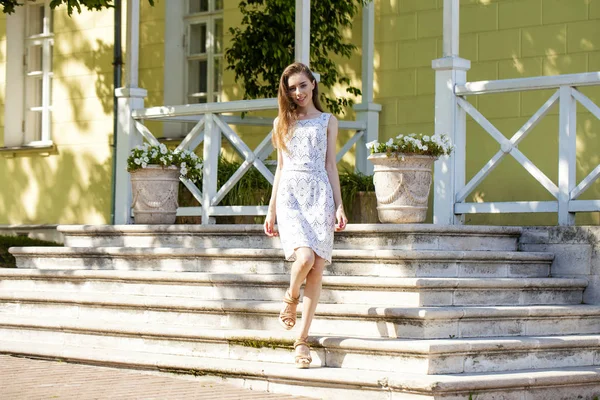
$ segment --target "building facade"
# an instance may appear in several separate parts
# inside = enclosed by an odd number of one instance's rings
[[[0,34],[5,35],[1,44],[0,105],[3,111],[0,125],[0,225],[57,224],[110,224],[113,198],[113,60],[115,21],[113,10],[76,13],[69,17],[64,6],[51,11],[48,1],[39,0],[18,8],[16,14],[0,16]],[[466,78],[471,82],[600,71],[600,0],[461,0],[460,5],[460,57],[472,62]],[[139,86],[147,91],[144,107],[241,100],[242,90],[224,64],[223,55],[230,39],[228,29],[242,23],[237,0],[188,0],[176,2],[157,1],[154,8],[142,0],[139,17]],[[373,101],[382,106],[379,116],[379,141],[384,141],[401,133],[435,132],[435,79],[432,61],[443,56],[443,0],[374,0]],[[551,90],[491,94],[468,99],[474,107],[509,139],[553,95]],[[543,201],[549,198],[548,192],[509,156],[469,195],[469,201]],[[554,106],[518,147],[551,181],[558,181],[558,107]],[[600,121],[581,106],[577,110],[577,177],[581,180],[600,164]],[[467,117],[466,179],[476,174],[500,148],[476,122]],[[466,214],[465,223],[511,225],[556,225],[556,214],[482,214]],[[362,24],[359,15],[353,28],[343,35],[360,49],[351,59],[337,59],[339,67],[355,86],[361,87]],[[146,126],[158,137],[179,137],[190,128],[182,124],[147,122]],[[265,129],[255,127],[239,133],[247,142],[256,146],[266,135]],[[577,214],[576,224],[600,224],[599,212]],[[591,185],[582,198],[600,200],[600,181]],[[596,85],[581,89],[595,103],[600,102],[600,91]],[[341,160],[346,165],[354,165],[354,151]],[[357,114],[349,108],[343,119],[354,120]],[[123,18],[123,33],[131,21]],[[333,90],[342,94],[346,88],[340,87]],[[341,147],[348,136],[340,135]]]

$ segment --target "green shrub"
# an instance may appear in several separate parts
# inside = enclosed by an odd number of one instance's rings
[[[218,206],[247,205],[267,205],[270,200],[272,186],[256,168],[251,167],[220,202]],[[240,162],[227,160],[221,157],[218,164],[217,191],[226,183],[241,166]],[[181,184],[180,186],[179,205],[183,207],[192,206],[199,206],[199,204],[193,197],[185,187]],[[199,189],[202,189],[202,176],[196,183]]]
[[[0,268],[16,268],[16,259],[7,251],[11,247],[45,246],[62,246],[61,244],[53,242],[30,238],[23,236],[0,236]]]
[[[354,200],[358,192],[374,191],[373,177],[369,175],[365,175],[359,172],[355,172],[346,170],[343,170],[339,175],[342,199],[345,211],[348,216],[353,213],[353,208]]]

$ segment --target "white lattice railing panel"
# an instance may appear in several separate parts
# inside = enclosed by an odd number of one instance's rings
[[[591,114],[600,120],[600,107],[577,89],[578,86],[600,85],[600,73],[587,73],[549,77],[541,77],[467,83],[463,85],[456,85],[455,92],[457,108],[469,115],[499,144],[500,150],[465,184],[456,186],[454,197],[454,210],[457,215],[473,213],[558,212],[560,224],[574,224],[574,213],[585,211],[600,211],[600,200],[577,200],[596,181],[600,178],[600,165],[596,166],[589,174],[578,183],[576,179],[576,132],[577,104],[584,106]],[[464,98],[468,95],[522,91],[554,88],[556,91],[518,131],[509,139]],[[554,197],[557,201],[526,201],[466,203],[466,199],[474,190],[499,164],[507,155],[511,156]],[[549,179],[539,168],[518,149],[518,145],[549,112],[557,104],[559,108],[559,134],[558,185]],[[463,122],[456,131],[456,143],[464,143],[467,138]],[[466,159],[458,159],[462,166],[454,172],[463,175]],[[456,176],[456,182],[464,182],[464,176]],[[467,156],[460,151],[462,158]]]
[[[202,216],[203,223],[209,223],[211,217],[226,215],[266,215],[267,206],[252,205],[246,206],[218,206],[224,198],[251,168],[255,168],[272,184],[274,180],[273,172],[267,167],[265,161],[274,151],[271,141],[273,119],[261,117],[240,117],[233,115],[222,115],[226,113],[246,112],[260,110],[272,110],[277,108],[276,98],[263,100],[241,101],[222,103],[200,104],[152,108],[136,110],[132,113],[138,133],[151,144],[159,144],[158,140],[143,123],[144,120],[156,120],[166,122],[195,123],[193,127],[182,140],[176,149],[193,151],[203,143],[203,189],[199,188],[192,182],[186,179],[181,179],[185,186],[199,203],[201,207],[179,207],[178,216]],[[242,164],[234,174],[221,187],[217,189],[218,159],[221,149],[221,137],[225,137],[242,159]],[[339,128],[356,131],[335,156],[338,163],[356,144],[364,140],[367,123],[363,121],[340,121]],[[230,125],[264,126],[269,132],[254,150],[248,146]]]
[[[519,144],[533,129],[549,111],[553,105],[557,103],[559,96],[557,91],[509,140],[490,122],[481,113],[465,100],[461,98],[457,98],[458,105],[462,108],[500,145],[500,149],[492,158],[458,193],[456,199],[457,202],[463,202],[467,197],[499,164],[507,155],[510,155],[549,192],[556,198],[558,197],[558,187],[532,162],[517,148]]]

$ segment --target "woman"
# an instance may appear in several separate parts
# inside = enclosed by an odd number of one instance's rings
[[[279,322],[286,329],[292,329],[296,323],[296,308],[300,298],[300,286],[306,281],[303,300],[302,328],[294,345],[296,355],[295,360],[297,368],[308,368],[312,360],[307,342],[310,327],[318,302],[321,290],[322,276],[325,265],[331,263],[334,231],[341,231],[347,226],[347,219],[343,208],[336,159],[336,143],[338,123],[335,117],[323,111],[319,100],[318,85],[307,65],[295,63],[287,66],[281,77],[278,93],[279,115],[274,121],[273,141],[278,157],[277,169],[275,174],[272,194],[264,226],[265,233],[269,236],[280,236],[286,259],[293,260],[289,288],[285,293],[284,304],[279,316]],[[278,232],[273,229],[277,218]]]

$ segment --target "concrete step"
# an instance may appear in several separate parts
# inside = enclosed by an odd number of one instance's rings
[[[408,306],[528,305],[553,304],[580,304],[587,281],[579,279],[539,278],[413,278],[326,276],[323,281],[323,289],[320,302],[335,304],[358,304]],[[280,300],[289,284],[289,275],[283,274],[266,275],[252,274],[226,274],[129,271],[95,271],[91,270],[51,271],[13,269],[4,271],[0,269],[0,292],[23,291],[60,292],[165,296],[172,297],[186,297],[203,300]]]
[[[574,398],[591,400],[600,394],[600,367],[563,368],[477,374],[430,375],[401,372],[391,372],[356,370],[343,368],[314,368],[299,371],[290,364],[270,362],[223,359],[177,355],[153,354],[130,350],[114,350],[87,348],[67,343],[60,345],[27,341],[8,341],[0,338],[0,352],[4,353],[131,368],[148,369],[193,374],[211,374],[227,378],[230,383],[260,387],[268,382],[269,391],[309,396],[332,400],[362,399],[371,400],[416,400],[435,399],[454,400],[472,398],[479,400],[506,399],[530,399],[561,400]]]
[[[600,334],[600,306],[586,305],[512,306],[394,307],[353,304],[320,304],[311,327],[313,334],[354,336],[359,337],[434,339],[508,336],[524,336],[586,334]],[[282,305],[280,301],[273,302],[267,301],[201,300],[177,297],[141,296],[134,295],[55,292],[1,292],[0,297],[0,314],[24,317],[37,316],[47,316],[110,322],[126,320],[136,324],[166,324],[227,329],[257,329],[270,330],[281,329],[276,319]]]
[[[62,225],[57,228],[64,236],[64,245],[70,247],[177,247],[202,248],[280,248],[279,238],[272,239],[265,236],[262,225],[82,225]],[[440,226],[429,224],[349,224],[345,231],[335,234],[335,248],[358,249],[450,250],[517,251],[518,239],[523,230],[519,227],[471,226]]]
[[[485,373],[545,368],[600,366],[600,335],[564,336],[474,339],[409,340],[403,339],[378,339],[320,336],[310,337],[314,367],[327,367],[427,374]],[[132,350],[154,354],[182,355],[236,360],[293,363],[293,333],[281,331],[199,329],[192,326],[142,325],[125,322],[109,323],[87,320],[28,318],[0,316],[0,338],[9,341],[26,341],[59,345],[70,344],[88,348],[102,348],[110,350]]]
[[[212,248],[207,249],[110,247],[104,248],[52,247],[14,247],[9,250],[16,257],[18,268],[35,269],[88,269],[101,270],[195,272],[280,274],[289,272],[291,263],[284,261],[283,250],[273,249]],[[326,275],[336,275],[410,277],[548,277],[554,254],[541,252],[482,251],[410,250],[338,249],[333,251],[333,264],[326,267]]]

